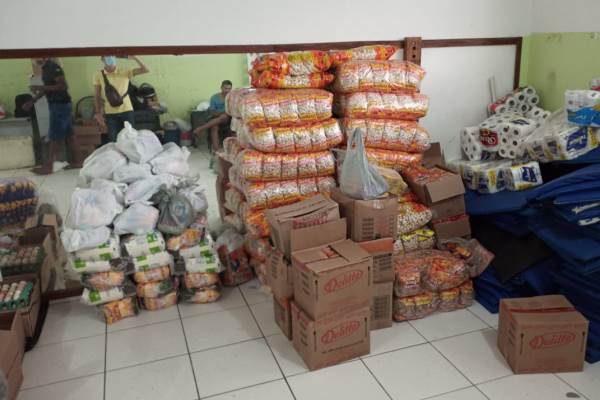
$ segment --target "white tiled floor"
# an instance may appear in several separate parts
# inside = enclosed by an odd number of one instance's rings
[[[534,375],[513,375],[496,348],[497,318],[477,303],[467,310],[434,315],[419,321],[395,323],[393,327],[372,333],[371,354],[356,360],[310,373],[289,342],[273,323],[271,298],[260,290],[260,284],[255,280],[237,288],[226,288],[220,301],[207,305],[182,304],[159,312],[146,312],[108,327],[99,322],[93,309],[79,304],[77,299],[52,304],[44,330],[36,348],[26,354],[24,362],[25,378],[19,400],[79,400],[163,399],[268,400],[366,399],[507,400],[600,399],[600,364],[586,365],[583,373]],[[61,211],[66,212],[70,195],[76,184],[77,171],[68,171],[42,178],[34,178],[43,189],[54,194]],[[217,216],[213,174],[207,171],[208,161],[206,154],[195,152],[191,158],[192,167],[203,174],[212,217]],[[0,172],[0,176],[18,176],[24,174],[13,172]]]

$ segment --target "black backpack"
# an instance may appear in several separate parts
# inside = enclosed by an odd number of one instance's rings
[[[15,107],[14,116],[17,118],[27,118],[33,116],[35,112],[35,108],[32,108],[31,111],[27,111],[23,110],[22,106],[26,103],[33,100],[33,96],[30,94],[20,94],[15,97]]]
[[[101,72],[103,76],[104,80],[104,88],[105,96],[109,104],[113,107],[120,107],[123,103],[123,99],[129,95],[127,91],[122,97],[116,89],[108,80],[103,69]]]

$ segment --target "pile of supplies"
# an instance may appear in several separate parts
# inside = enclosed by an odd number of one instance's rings
[[[108,324],[136,315],[140,309],[157,310],[177,304],[180,297],[186,301],[203,303],[219,299],[220,267],[213,244],[206,228],[207,201],[196,177],[190,175],[188,160],[189,152],[173,143],[161,144],[153,131],[137,131],[127,123],[115,142],[99,148],[86,159],[80,173],[83,183],[73,194],[65,228],[61,235],[63,246],[69,254],[68,272],[78,276],[84,287],[82,302],[98,308],[99,313]]]

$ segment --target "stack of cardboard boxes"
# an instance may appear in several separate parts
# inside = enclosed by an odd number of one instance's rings
[[[0,371],[6,379],[7,389],[4,399],[9,400],[16,400],[23,380],[22,363],[25,347],[25,334],[21,314],[16,312],[5,314],[0,314]]]
[[[229,170],[233,164],[226,159],[224,154],[218,154],[216,158],[216,166],[217,170],[216,187],[217,200],[219,209],[219,213],[221,220],[224,220],[225,216],[229,213],[225,207],[225,192],[229,186]]]
[[[338,205],[321,195],[296,204],[266,211],[274,247],[269,256],[269,280],[274,296],[274,314],[277,322],[311,370],[333,365],[369,353],[370,349],[370,311],[373,258],[355,242],[347,239],[347,221],[340,217]]]
[[[386,328],[392,326],[393,287],[395,277],[393,259],[393,244],[397,234],[397,213],[398,202],[396,197],[391,195],[375,200],[356,200],[344,195],[340,189],[336,188],[332,193],[332,198],[339,204],[342,217],[346,218],[348,227],[348,236],[359,245],[373,257],[373,288],[371,294],[371,303],[370,326],[372,330]]]

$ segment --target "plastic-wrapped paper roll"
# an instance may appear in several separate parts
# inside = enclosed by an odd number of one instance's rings
[[[531,108],[531,109],[526,115],[527,118],[537,121],[541,121],[545,120],[550,117],[551,113],[539,107],[536,106]]]
[[[540,168],[538,162],[534,161],[528,163],[505,168],[506,188],[509,190],[515,191],[522,190],[541,185],[543,182]]]
[[[527,99],[527,103],[528,103],[530,107],[536,107],[539,103],[539,96],[537,95],[533,95]]]
[[[479,140],[479,127],[467,127],[462,130],[460,138],[461,142],[461,147],[464,153],[470,161],[477,161],[481,160],[481,156],[483,151],[483,148]]]
[[[572,127],[566,128],[558,132],[553,136],[556,141],[556,145],[557,151],[561,159],[573,159],[578,157],[597,147],[598,147],[598,133],[596,128],[586,127],[578,127],[575,129]]]
[[[500,144],[500,133],[499,135],[500,127],[495,124],[485,124],[485,123],[479,126],[479,140],[483,148],[487,151],[491,152],[495,152],[499,150]]]
[[[496,193],[505,189],[506,185],[505,169],[507,165],[510,165],[510,162],[502,161],[492,162],[486,165],[481,166],[477,172],[477,189],[480,193],[489,194]]]
[[[565,93],[565,99],[567,114],[567,118],[569,122],[579,125],[583,125],[600,126],[600,111],[597,109],[600,104],[600,91],[590,90],[567,90]]]
[[[590,82],[590,90],[593,90],[600,91],[600,78],[593,78]]]

